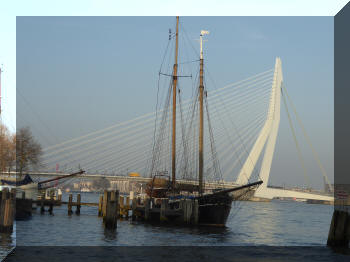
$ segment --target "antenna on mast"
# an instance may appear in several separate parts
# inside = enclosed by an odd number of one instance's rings
[[[203,36],[206,35],[207,35],[211,32],[205,30],[201,30],[200,37],[200,59],[203,59]],[[208,41],[206,40],[204,40],[204,41]]]

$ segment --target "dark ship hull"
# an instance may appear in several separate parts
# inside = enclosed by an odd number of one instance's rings
[[[231,209],[232,202],[235,200],[241,200],[243,196],[249,192],[254,188],[262,184],[262,181],[258,181],[253,183],[248,184],[234,188],[220,191],[198,197],[199,205],[199,219],[198,223],[201,225],[222,226],[225,226],[228,217]]]
[[[222,227],[225,226],[228,217],[230,213],[233,197],[228,193],[217,196],[213,196],[209,195],[204,197],[199,197],[199,205],[198,224],[205,226],[218,226]]]
[[[139,217],[149,222],[161,222],[164,224],[191,225],[224,227],[228,219],[233,201],[242,199],[241,197],[254,188],[262,183],[262,181],[256,182],[234,188],[219,191],[194,197],[188,196],[184,198],[182,195],[177,195],[178,199],[170,198],[164,198],[159,199],[151,197],[145,200],[149,202],[136,208],[140,215]],[[167,204],[162,208],[161,200],[165,200]]]

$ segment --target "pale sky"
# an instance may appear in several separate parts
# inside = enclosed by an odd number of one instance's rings
[[[256,15],[291,16],[300,15],[333,16],[349,1],[345,0],[287,0],[283,1],[277,0],[254,0],[238,1],[224,0],[220,1],[200,0],[189,1],[185,0],[171,1],[173,0],[131,1],[105,0],[78,0],[74,1],[64,0],[34,0],[30,1],[24,0],[13,0],[11,1],[1,1],[0,6],[0,64],[3,68],[2,81],[2,105],[3,111],[2,119],[11,130],[15,130],[16,122],[16,94],[15,90],[16,82],[16,16],[44,16],[97,15],[101,16],[108,15],[165,15],[169,16],[180,15],[236,15],[243,16],[247,15],[252,16]]]
[[[309,124],[307,128],[317,130],[315,144],[325,140],[324,147],[317,147],[329,174],[333,177],[333,63],[333,18],[302,19],[282,18],[283,27],[277,19],[267,18],[261,21],[257,18],[234,19],[213,17],[205,24],[210,29],[224,34],[226,21],[232,22],[237,28],[236,34],[262,38],[261,42],[256,44],[266,51],[267,44],[276,44],[276,49],[268,53],[260,53],[262,59],[258,60],[267,65],[273,65],[274,56],[278,55],[282,57],[284,73],[287,87],[299,109],[299,112]],[[122,1],[66,1],[49,1],[8,1],[2,3],[0,19],[0,65],[3,64],[2,84],[3,120],[11,130],[15,130],[16,122],[16,16],[57,15],[194,15],[318,15],[334,16],[348,1],[256,1],[250,0],[237,3],[230,1],[215,2],[211,1],[191,1],[191,5],[184,1],[164,1],[154,1],[157,8],[140,0],[138,4]],[[36,70],[40,70],[40,61],[34,60],[37,58],[30,48],[35,48],[36,41],[40,41],[40,29],[62,30],[60,21],[53,19],[47,24],[35,19],[29,20],[29,24],[21,24],[21,40],[30,40],[27,49],[23,48],[21,55],[29,55],[25,66],[33,66],[25,73],[41,75]],[[140,106],[112,121],[110,118],[100,119],[99,126],[107,126],[149,112],[154,108],[140,102]],[[124,18],[123,22],[129,26],[121,29],[127,31],[128,27],[132,30],[136,30],[138,26],[155,26],[162,30],[157,19]],[[75,137],[97,129],[83,123],[84,128],[62,132],[62,140]],[[103,20],[86,20],[98,33],[100,25],[103,31]],[[201,19],[185,18],[186,23],[194,23],[194,29],[204,23]],[[246,61],[246,67],[242,67],[233,80],[238,80],[249,67],[249,61]],[[148,74],[153,74],[151,70],[159,66],[159,57],[155,57],[151,63],[154,68],[148,68]],[[41,111],[43,104],[35,109],[47,124],[52,124]],[[275,168],[279,172],[287,165],[282,161],[278,161]],[[276,148],[277,155],[287,157],[281,146]],[[36,96],[35,92],[23,92],[28,100],[32,102],[31,95]],[[281,121],[281,134],[287,133],[286,124]],[[55,32],[50,37],[42,42],[50,43],[55,40]],[[31,32],[26,30],[33,30],[38,22],[40,26],[32,32],[37,38],[31,39]],[[326,122],[318,121],[317,114],[323,114]],[[289,43],[290,34],[295,46],[282,46]],[[314,96],[313,107],[309,106],[307,100]],[[79,21],[70,20],[78,27],[83,28]],[[283,140],[277,144],[286,143],[285,149],[292,144]],[[138,41],[137,36],[130,36],[129,41]],[[173,18],[158,18],[167,23]],[[301,62],[300,59],[303,55],[309,59]],[[280,49],[274,40],[280,41]],[[277,179],[276,184],[285,182]],[[123,96],[128,97],[128,93],[124,91]],[[331,153],[325,149],[332,147]],[[243,62],[243,53],[239,61]],[[304,87],[312,88],[301,91]],[[108,49],[100,51],[109,53]],[[316,40],[325,41],[319,44]],[[170,26],[166,23],[164,29]],[[54,58],[59,60],[59,54]],[[287,177],[287,182],[293,181]],[[310,70],[314,75],[309,76]],[[311,29],[314,35],[309,34]],[[256,8],[250,8],[254,4]],[[296,67],[300,62],[300,68]],[[64,30],[60,33],[65,34]]]

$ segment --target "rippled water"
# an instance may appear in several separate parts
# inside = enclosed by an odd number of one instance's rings
[[[24,246],[43,246],[52,245],[59,246],[63,245],[96,246],[162,245],[171,246],[207,245],[226,246],[234,245],[238,246],[261,245],[286,246],[322,246],[326,244],[333,207],[326,205],[314,205],[305,203],[272,201],[267,203],[261,202],[238,202],[233,205],[226,228],[218,228],[198,227],[198,228],[150,225],[142,222],[118,221],[118,227],[116,233],[105,231],[101,219],[97,215],[97,207],[82,206],[80,216],[75,215],[67,216],[67,205],[54,208],[54,215],[45,214],[41,216],[39,208],[30,220],[24,221],[17,221],[17,232],[16,237],[17,245]],[[86,193],[82,195],[82,202],[98,202],[98,194]]]

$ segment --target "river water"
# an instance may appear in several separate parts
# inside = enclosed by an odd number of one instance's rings
[[[26,221],[16,221],[17,232],[11,236],[1,236],[1,252],[6,252],[17,242],[17,246],[266,246],[286,246],[325,247],[330,223],[333,210],[333,206],[292,202],[273,201],[269,202],[234,202],[227,224],[225,228],[216,228],[200,227],[196,228],[168,226],[156,226],[141,222],[133,222],[129,220],[119,220],[116,232],[105,231],[102,223],[102,219],[97,216],[97,207],[82,206],[80,216],[74,214],[70,216],[67,215],[67,206],[55,207],[53,216],[46,213],[41,216],[39,208],[34,212],[32,218]],[[98,194],[92,193],[82,193],[82,202],[98,202]],[[64,194],[63,201],[68,197]]]

